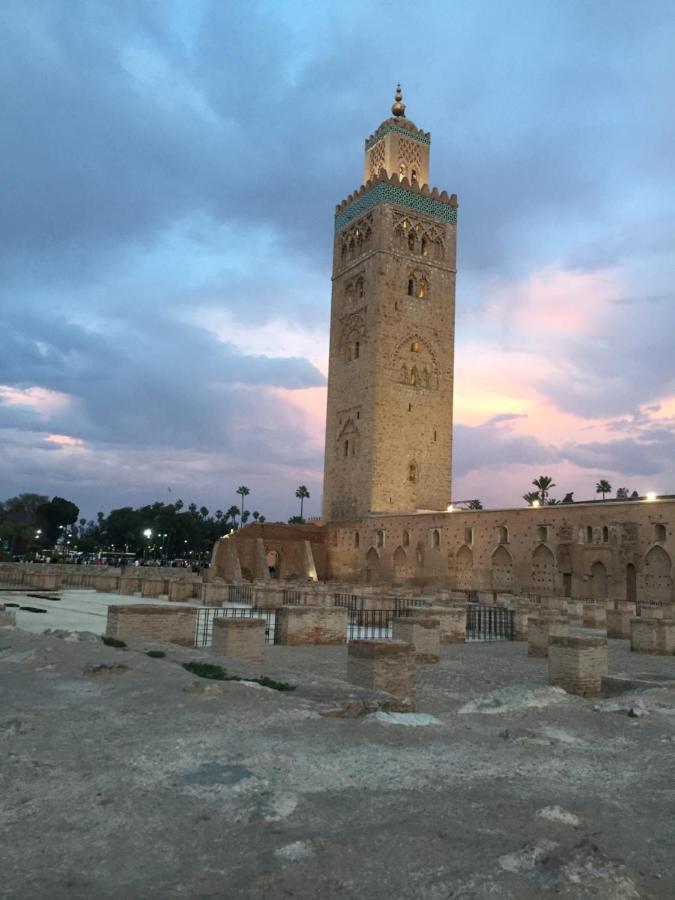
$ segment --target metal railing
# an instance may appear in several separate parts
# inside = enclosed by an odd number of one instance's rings
[[[240,602],[251,603],[253,599],[253,586],[249,584],[233,584],[228,586],[228,602]]]
[[[514,626],[514,611],[509,609],[473,604],[468,604],[467,609],[466,636],[467,641],[513,640]]]
[[[363,602],[363,598],[359,598],[356,594],[339,592],[333,592],[333,601],[335,606],[354,610],[360,607]]]
[[[291,588],[284,588],[282,593],[284,605],[294,605],[296,606],[303,605],[303,594],[299,589]]]
[[[392,639],[393,628],[392,619],[415,615],[414,607],[396,609],[376,610],[350,609],[348,613],[348,630],[347,637],[349,641],[356,640],[383,640]]]
[[[266,624],[265,631],[266,644],[274,644],[278,642],[278,628],[279,620],[277,614],[278,610],[274,609],[251,607],[224,607],[220,608],[203,608],[198,610],[195,637],[195,647],[206,647],[212,645],[213,623],[216,618],[257,618],[264,619]]]

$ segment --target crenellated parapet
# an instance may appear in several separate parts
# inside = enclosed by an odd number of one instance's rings
[[[427,184],[420,185],[415,181],[409,182],[406,176],[401,179],[395,174],[389,176],[383,167],[376,176],[370,179],[357,190],[336,206],[335,215],[335,231],[339,232],[364,213],[382,202],[394,203],[414,212],[435,216],[451,224],[456,224],[458,203],[456,194],[448,195],[447,190],[440,191],[435,187],[431,189]]]

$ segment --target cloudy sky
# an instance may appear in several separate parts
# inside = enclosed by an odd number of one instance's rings
[[[0,50],[3,184],[0,203],[0,500],[23,490],[67,496],[88,516],[121,505],[178,498],[226,510],[242,482],[252,488],[250,507],[278,519],[296,512],[295,487],[307,483],[312,496],[305,510],[315,516],[320,508],[334,205],[361,183],[363,141],[389,113],[394,84],[401,79],[410,118],[432,133],[431,183],[460,195],[454,498],[479,496],[486,505],[518,505],[536,474],[551,474],[562,493],[589,498],[599,477],[617,487],[675,493],[675,3],[616,0],[426,2],[420,12],[410,2],[292,2],[288,0],[2,0]]]

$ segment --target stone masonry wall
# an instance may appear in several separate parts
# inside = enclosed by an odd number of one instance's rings
[[[186,646],[194,646],[197,616],[197,609],[193,607],[185,608],[137,604],[129,606],[117,605],[108,607],[106,635],[111,637],[122,638],[140,637],[146,639],[179,644]]]

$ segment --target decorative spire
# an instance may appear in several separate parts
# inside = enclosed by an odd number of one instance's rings
[[[397,86],[395,97],[395,102],[392,106],[392,112],[394,116],[399,117],[405,117],[405,110],[406,106],[402,101],[402,95],[400,82]]]

